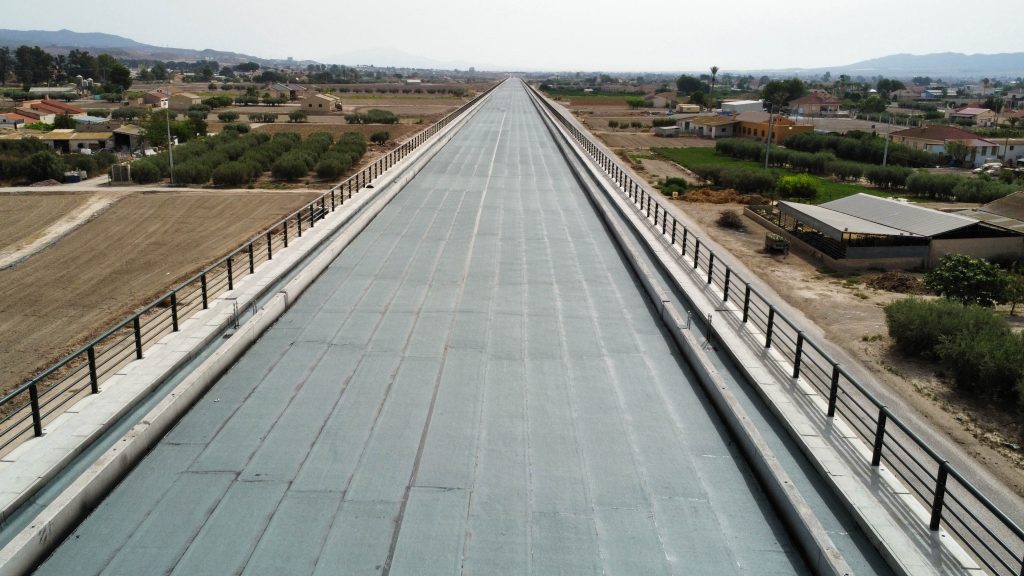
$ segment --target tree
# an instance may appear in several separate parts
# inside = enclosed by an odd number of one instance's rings
[[[54,129],[74,129],[76,125],[75,121],[72,117],[67,114],[61,114],[56,116],[53,125]]]
[[[711,73],[711,79],[709,95],[713,101],[714,98],[714,92],[717,75],[719,68],[713,65],[710,69]]]
[[[166,67],[161,63],[157,63],[150,71],[154,80],[159,81],[163,81],[167,79],[168,73]]]
[[[702,91],[698,90],[690,95],[689,99],[690,103],[699,105],[700,106],[704,106],[708,100],[705,95]]]
[[[962,166],[970,152],[970,149],[967,144],[961,141],[947,141],[945,145],[946,154],[951,158],[955,165]]]
[[[37,46],[31,47],[23,45],[17,48],[15,52],[15,75],[20,83],[26,86],[49,81],[53,76],[53,57]]]
[[[385,131],[380,131],[373,133],[370,137],[371,142],[381,145],[385,144],[390,138],[389,132]]]
[[[237,65],[233,68],[237,71],[242,72],[252,72],[259,69],[260,65],[252,61]]]
[[[1004,277],[1004,293],[1005,301],[1011,305],[1010,316],[1015,315],[1016,306],[1021,303],[1024,303],[1024,275],[1017,273],[1007,273]]]
[[[687,75],[680,75],[676,81],[677,91],[682,94],[689,94],[703,89],[704,83],[695,77]]]
[[[789,102],[803,96],[807,91],[806,85],[799,78],[793,78],[786,80],[774,80],[767,83],[764,87],[762,93],[763,99],[771,105],[782,108],[787,106]]]
[[[896,80],[881,78],[876,82],[876,89],[886,98],[893,92],[905,89],[904,83],[898,80]]]
[[[302,110],[295,110],[288,113],[289,122],[296,123],[306,122],[308,118],[308,114]]]
[[[22,170],[25,177],[32,182],[37,182],[50,179],[58,181],[62,179],[65,168],[63,161],[55,154],[49,151],[41,151],[30,155],[23,162]]]
[[[1000,302],[1005,301],[1005,281],[1003,274],[997,266],[985,260],[959,254],[948,254],[942,258],[937,266],[926,274],[925,283],[931,290],[943,297],[966,305],[975,304],[985,307],[991,307]]]
[[[130,121],[135,119],[140,115],[139,110],[132,108],[119,108],[111,111],[110,116],[112,119]]]
[[[129,69],[119,62],[115,62],[110,68],[108,75],[109,85],[117,87],[124,91],[131,87],[133,80]]]
[[[234,111],[226,111],[218,114],[218,119],[222,122],[229,123],[237,121],[239,118],[239,114]]]
[[[6,86],[7,79],[14,65],[14,59],[12,58],[10,48],[6,47],[0,47],[0,85]]]
[[[886,111],[886,102],[880,97],[876,95],[872,95],[863,101],[860,108],[862,112],[869,113],[881,113]]]

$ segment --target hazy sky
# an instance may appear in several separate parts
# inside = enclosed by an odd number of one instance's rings
[[[109,32],[154,45],[235,51],[268,58],[312,59],[328,63],[370,64],[375,62],[341,62],[338,57],[358,53],[363,61],[379,49],[395,50],[438,62],[507,69],[645,71],[703,70],[713,64],[727,70],[835,66],[895,53],[966,52],[1009,52],[1022,50],[1019,18],[1001,18],[994,9],[971,8],[951,0],[816,0],[695,2],[686,0],[521,0],[507,1],[453,0],[332,1],[328,0],[249,0],[229,2],[218,0],[89,0],[50,0],[44,10],[31,2],[4,2],[1,28]]]

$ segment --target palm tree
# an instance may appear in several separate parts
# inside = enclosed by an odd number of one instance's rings
[[[710,70],[711,72],[711,84],[709,94],[710,99],[713,104],[714,100],[713,96],[717,76],[718,70],[719,72],[719,67],[715,66],[711,66]]]

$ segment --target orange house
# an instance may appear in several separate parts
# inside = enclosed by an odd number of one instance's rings
[[[769,133],[769,114],[764,112],[741,113],[737,118],[740,123],[735,136],[751,138],[764,141]],[[776,115],[771,120],[771,142],[778,145],[787,138],[795,134],[813,132],[814,128],[812,124],[799,124],[784,116]]]

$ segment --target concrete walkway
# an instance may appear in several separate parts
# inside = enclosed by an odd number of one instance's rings
[[[564,163],[520,84],[505,83],[470,123],[397,198],[42,566],[39,574],[553,574],[795,574],[807,570],[694,379],[664,334],[624,262]]]

